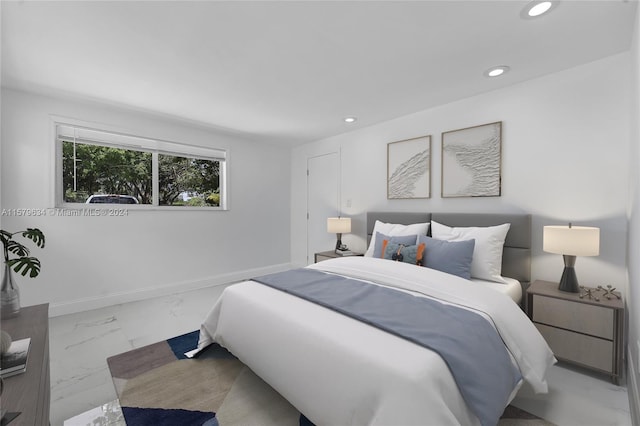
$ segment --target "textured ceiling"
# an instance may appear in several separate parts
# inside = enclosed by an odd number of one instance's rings
[[[240,133],[257,140],[293,145],[320,139],[596,60],[629,49],[637,1],[563,1],[548,15],[535,19],[521,19],[520,14],[527,1],[403,1],[196,2],[176,1],[108,2],[30,1],[2,2],[2,86],[21,90],[77,96],[187,120]],[[501,78],[489,79],[482,75],[489,66],[507,64],[512,70]],[[348,126],[341,118],[351,115],[359,117],[356,123]]]

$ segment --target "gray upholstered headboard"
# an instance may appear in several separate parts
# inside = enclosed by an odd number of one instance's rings
[[[493,226],[507,223],[511,225],[505,241],[503,254],[502,275],[508,277],[516,279],[522,283],[525,289],[531,279],[531,215],[510,213],[427,213],[405,212],[367,212],[367,241],[370,241],[376,220],[389,223],[407,224],[430,222],[432,219],[442,224],[453,227],[470,226]]]

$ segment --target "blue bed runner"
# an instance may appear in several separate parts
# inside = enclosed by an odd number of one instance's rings
[[[305,268],[302,268],[253,278],[257,282],[315,303],[361,321],[432,350],[439,354],[448,366],[463,397],[483,426],[493,426],[497,424],[513,390],[522,377],[518,369],[513,364],[501,338],[491,324],[480,315],[469,310],[350,278]]]

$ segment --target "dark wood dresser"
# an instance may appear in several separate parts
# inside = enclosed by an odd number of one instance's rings
[[[10,334],[13,340],[31,337],[31,342],[26,371],[20,374],[5,378],[3,391],[1,397],[2,409],[8,412],[21,412],[8,426],[32,426],[49,425],[50,399],[50,381],[48,304],[43,304],[21,308],[20,312],[16,317],[2,320],[0,328]]]

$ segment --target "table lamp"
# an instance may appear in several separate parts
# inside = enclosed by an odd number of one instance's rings
[[[565,265],[558,289],[567,292],[579,293],[580,291],[574,267],[575,266],[576,256],[595,256],[599,255],[599,240],[600,232],[599,228],[591,227],[573,226],[570,222],[568,226],[544,226],[543,235],[543,251],[551,253],[562,254]]]
[[[351,218],[336,217],[332,217],[327,219],[327,232],[331,233],[335,233],[337,236],[337,241],[335,249],[336,253],[339,250],[343,251],[347,250],[347,247],[342,245],[341,239],[342,233],[351,233]]]

